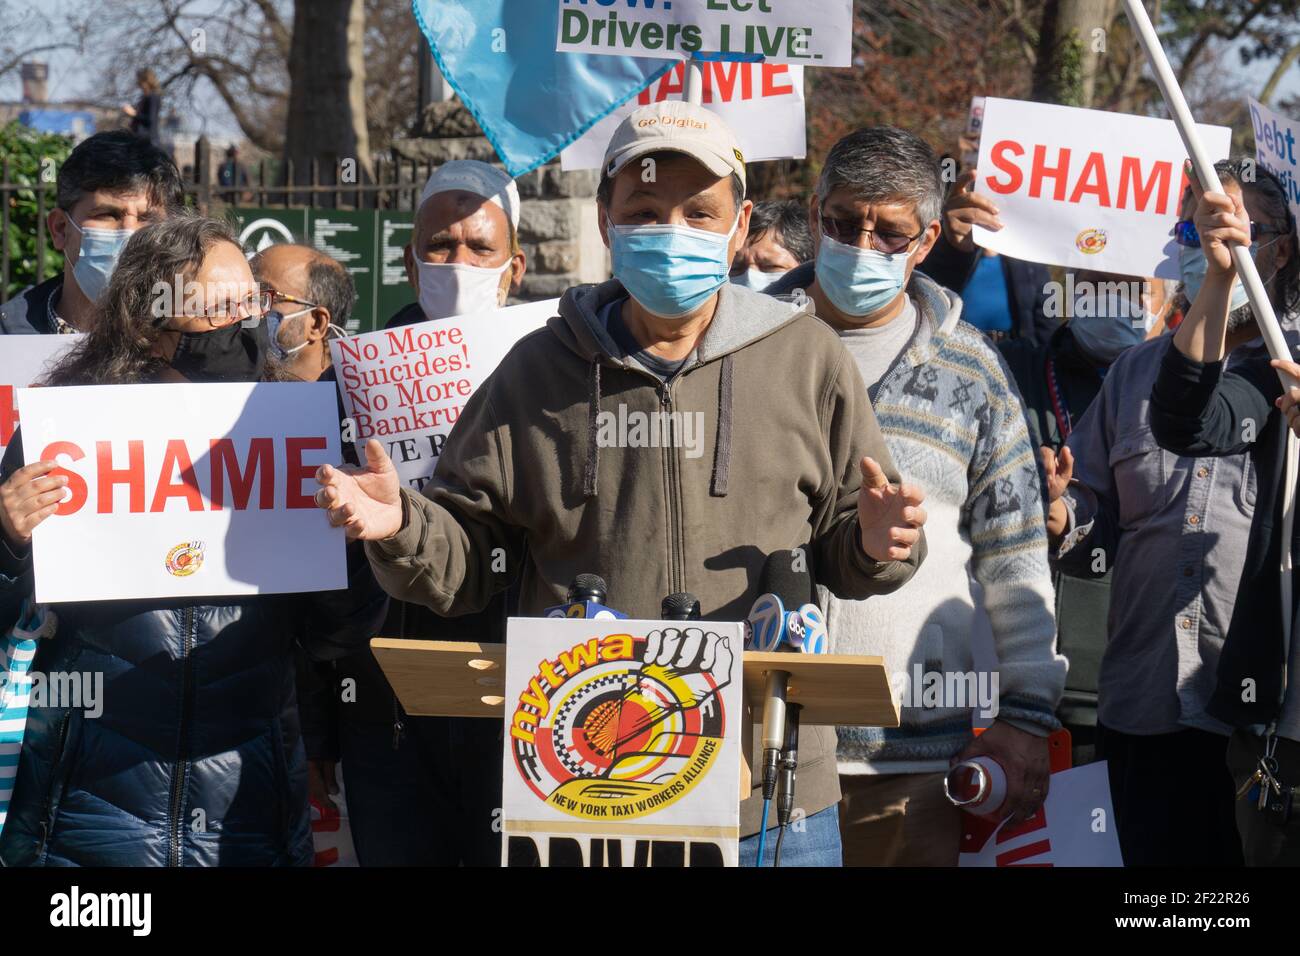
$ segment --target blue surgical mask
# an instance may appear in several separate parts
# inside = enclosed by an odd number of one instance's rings
[[[730,267],[730,241],[738,225],[739,215],[726,235],[686,226],[666,224],[635,226],[620,226],[608,224],[614,276],[640,305],[660,318],[680,318],[696,310],[726,284]]]
[[[730,277],[731,283],[761,293],[786,275],[787,271],[767,272],[750,268],[746,272]]]
[[[277,309],[272,309],[266,313],[268,348],[273,358],[282,362],[303,349],[310,343],[305,339],[297,345],[286,348],[279,338],[279,334],[284,322],[299,315],[310,312],[313,307],[307,307],[286,314]],[[341,337],[348,337],[348,332],[331,322],[328,328],[337,333]]]
[[[859,317],[873,313],[888,305],[904,288],[909,253],[887,254],[870,249],[846,245],[822,234],[816,262],[816,274],[818,285],[836,309],[848,316]]]
[[[1095,304],[1090,297],[1083,301],[1078,295],[1069,326],[1077,343],[1087,355],[1104,365],[1111,365],[1126,349],[1144,341],[1157,317],[1144,307],[1134,307],[1126,295],[1116,295],[1112,301],[1107,297],[1099,297]]]
[[[81,236],[78,258],[73,268],[73,275],[82,292],[92,301],[98,300],[107,285],[122,250],[135,230],[113,230],[79,226],[69,217],[68,222]]]
[[[1207,264],[1203,249],[1199,247],[1180,246],[1179,251],[1180,274],[1184,287],[1184,291],[1189,303],[1194,301],[1200,290],[1207,271]],[[1238,277],[1234,277],[1229,307],[1229,311],[1234,311],[1247,305],[1249,300],[1243,284]],[[1249,248],[1252,260],[1256,259],[1259,248],[1258,243],[1252,243]]]

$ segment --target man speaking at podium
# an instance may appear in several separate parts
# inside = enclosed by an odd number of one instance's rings
[[[533,615],[561,601],[576,572],[598,573],[609,582],[610,603],[635,618],[657,619],[664,595],[692,590],[706,619],[742,621],[757,595],[759,572],[769,552],[804,546],[817,581],[841,597],[859,599],[893,591],[911,578],[924,555],[922,494],[898,479],[855,365],[835,335],[807,306],[793,306],[727,282],[730,264],[746,237],[752,203],[745,200],[745,164],[734,135],[715,115],[693,104],[668,102],[636,110],[617,128],[607,149],[597,199],[601,233],[612,254],[613,280],[568,290],[547,326],[521,340],[466,405],[422,494],[404,489],[380,442],[368,443],[364,469],[321,467],[316,501],[351,538],[363,538],[378,579],[390,594],[451,616],[477,610],[520,575],[520,614]],[[840,865],[834,729],[808,728],[801,743],[798,804],[808,817],[802,832],[790,833],[783,854],[784,865]],[[741,804],[741,836],[758,832],[760,799],[753,794]]]

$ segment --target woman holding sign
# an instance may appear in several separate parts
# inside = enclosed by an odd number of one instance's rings
[[[307,650],[321,660],[343,656],[377,631],[385,605],[360,552],[349,551],[349,589],[315,594],[66,603],[57,605],[58,629],[40,648],[32,669],[46,677],[46,694],[33,690],[13,800],[0,843],[0,860],[7,865],[310,865],[312,857],[305,768],[295,697],[292,647],[298,634]],[[131,238],[120,259],[91,332],[49,376],[49,386],[257,381],[264,374],[264,334],[254,323],[268,307],[232,232],[220,221],[186,216],[142,229]],[[0,469],[0,627],[9,628],[17,605],[34,591],[30,547],[32,531],[51,516],[70,483],[50,460],[24,465],[15,439]],[[68,554],[67,563],[102,560],[113,556]]]
[[[1237,790],[1236,821],[1247,866],[1300,864],[1300,643],[1295,634],[1300,581],[1295,580],[1298,523],[1291,521],[1289,540],[1285,535],[1296,489],[1295,442],[1288,431],[1300,389],[1283,389],[1277,371],[1300,378],[1300,364],[1269,360],[1265,353],[1225,368],[1229,339],[1252,316],[1230,253],[1233,245],[1247,246],[1282,326],[1292,356],[1297,346],[1293,315],[1300,303],[1296,225],[1280,185],[1265,171],[1251,167],[1259,183],[1272,182],[1264,217],[1252,222],[1234,174],[1215,190],[1202,190],[1189,168],[1188,174],[1197,204],[1191,228],[1180,224],[1180,243],[1196,242],[1196,270],[1183,269],[1192,304],[1164,356],[1151,398],[1151,430],[1161,447],[1182,456],[1250,455],[1257,486],[1245,562],[1218,664],[1216,685],[1205,711],[1234,729],[1227,745],[1227,764]]]

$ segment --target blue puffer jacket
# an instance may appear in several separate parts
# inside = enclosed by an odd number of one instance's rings
[[[59,699],[60,706],[31,707],[13,800],[0,842],[0,859],[7,865],[163,866],[168,865],[310,865],[312,858],[305,761],[299,730],[292,645],[299,638],[312,656],[329,660],[355,651],[379,630],[386,603],[359,548],[349,548],[351,589],[310,595],[263,596],[221,605],[117,602],[51,606],[60,619],[58,633],[42,645],[32,669],[50,675],[69,675],[91,692],[83,701]],[[89,699],[102,678],[98,702]]]
[[[32,700],[12,801],[0,841],[0,864],[9,865],[177,866],[182,865],[262,866],[311,864],[312,854],[305,760],[295,694],[294,642],[319,661],[356,653],[381,628],[387,604],[358,542],[348,546],[349,589],[305,594],[255,596],[220,604],[124,601],[50,605],[59,619],[57,634],[41,643],[31,671],[47,675],[52,691],[41,708]],[[30,555],[13,553],[0,538],[0,634],[12,624],[20,600],[33,592]],[[0,473],[6,476],[22,464],[17,440],[8,449]],[[113,560],[110,554],[86,561],[86,573],[93,573],[94,560]]]

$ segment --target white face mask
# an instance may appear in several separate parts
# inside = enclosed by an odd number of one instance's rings
[[[767,272],[751,268],[744,273],[732,276],[729,280],[734,284],[744,287],[756,292],[763,292],[786,275],[787,271]]]
[[[418,261],[419,305],[427,320],[433,320],[499,309],[501,277],[512,266],[512,258],[499,268],[485,268],[459,264],[439,264]]]

